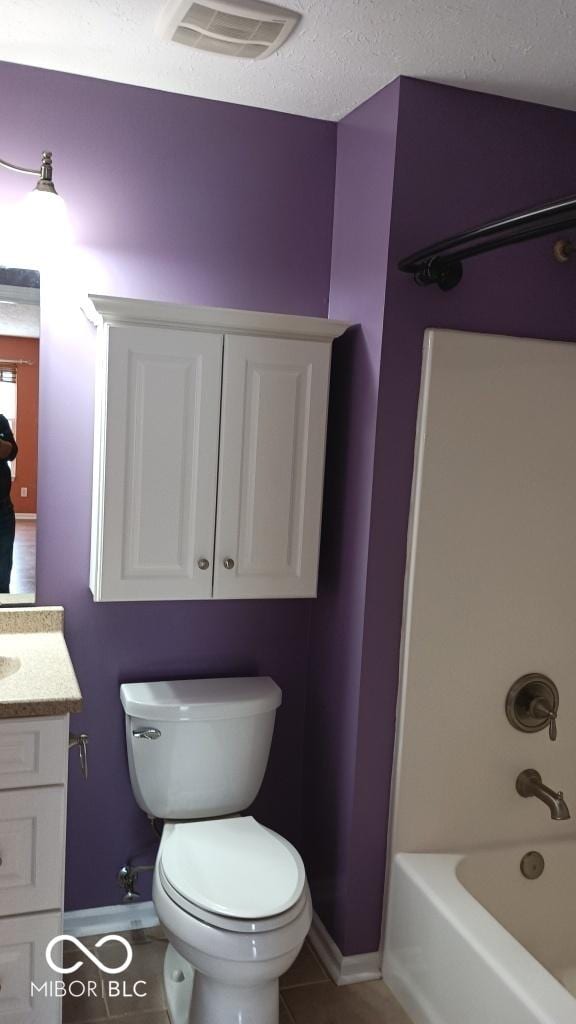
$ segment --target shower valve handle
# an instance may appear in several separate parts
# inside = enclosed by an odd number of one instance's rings
[[[549,716],[549,734],[550,740],[555,741],[557,738],[557,734],[556,715],[552,712]]]
[[[551,707],[541,698],[538,698],[531,703],[531,711],[535,716],[548,720],[549,737],[551,741],[557,740],[557,715],[555,710]]]

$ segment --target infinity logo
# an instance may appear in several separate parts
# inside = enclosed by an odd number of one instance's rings
[[[107,943],[112,942],[120,943],[126,951],[126,959],[122,965],[115,967],[109,967],[101,962],[94,953],[74,936],[62,934],[55,937],[48,943],[45,954],[48,965],[56,972],[62,974],[70,974],[76,972],[82,965],[84,961],[78,960],[72,967],[63,967],[55,963],[52,958],[52,952],[58,943],[67,941],[73,944],[84,953],[87,958],[104,972],[111,975],[123,972],[131,963],[133,956],[133,951],[128,941],[120,935],[112,934],[100,938],[95,944],[96,948],[100,948]]]

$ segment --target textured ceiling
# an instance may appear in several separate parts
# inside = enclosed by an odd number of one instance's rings
[[[165,0],[0,0],[0,60],[66,71],[153,88],[333,120],[339,119],[398,75],[403,74],[534,101],[575,109],[576,0],[330,0],[283,0],[304,15],[300,27],[279,52],[260,62],[207,55],[160,39],[154,27]]]

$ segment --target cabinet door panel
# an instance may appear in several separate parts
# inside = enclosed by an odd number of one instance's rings
[[[223,338],[219,335],[158,327],[110,326],[107,345],[105,436],[103,461],[105,480],[98,483],[105,497],[100,519],[101,541],[94,549],[100,552],[100,586],[94,585],[100,600],[155,600],[211,597],[218,454],[219,413]],[[210,566],[202,571],[197,564],[203,558]]]
[[[292,597],[315,596],[316,588],[322,497],[330,350],[327,344],[276,338],[225,336],[221,429],[221,439],[214,577],[214,596],[220,598],[243,597]],[[224,560],[231,559],[235,566],[225,569]]]
[[[62,932],[62,918],[59,912],[8,918],[0,920],[0,1024],[58,1024],[61,1020],[62,1000],[51,993],[50,986],[62,978],[49,969],[45,957],[45,952],[48,942]],[[61,946],[53,953],[55,958]]]
[[[62,785],[29,790],[5,791],[0,794],[0,917],[58,908],[62,902],[63,864],[65,833],[65,812],[66,790]]]

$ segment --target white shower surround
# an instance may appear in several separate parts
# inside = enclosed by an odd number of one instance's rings
[[[408,895],[404,910],[410,922],[418,893],[440,911],[439,921],[470,933],[473,925],[459,918],[460,910],[478,905],[471,896],[448,903],[416,867],[407,873],[405,854],[444,852],[456,857],[472,850],[512,843],[526,844],[524,852],[548,840],[576,837],[576,762],[573,739],[576,729],[576,631],[574,627],[576,603],[576,459],[576,348],[575,344],[433,330],[426,332],[410,531],[394,792],[385,974],[400,998],[390,944],[399,887]],[[515,731],[507,721],[503,707],[508,688],[521,674],[540,670],[555,680],[561,694],[556,744],[544,732],[530,735]],[[564,822],[551,821],[547,808],[535,799],[523,799],[515,792],[515,778],[524,768],[537,768],[546,784],[563,791],[574,818]],[[461,1024],[471,1009],[463,1003],[456,1014],[415,1018],[430,1024]],[[421,950],[417,943],[405,948],[406,966]],[[462,888],[451,867],[454,893]]]

